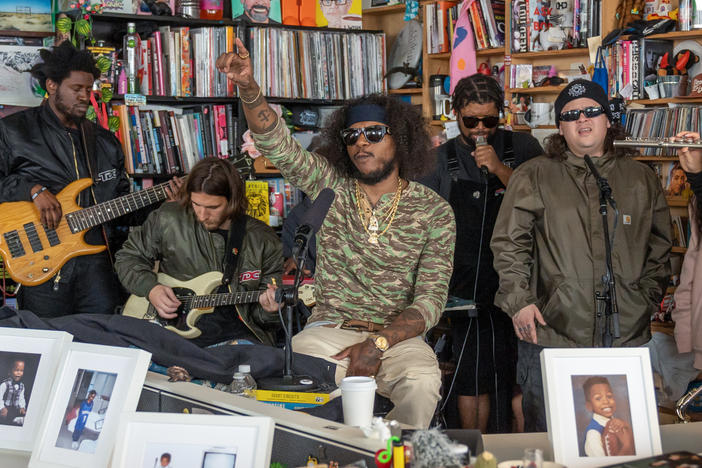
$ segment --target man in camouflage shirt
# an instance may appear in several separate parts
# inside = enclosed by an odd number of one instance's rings
[[[216,67],[238,86],[246,117],[258,150],[272,161],[286,178],[314,199],[324,187],[334,189],[336,196],[318,236],[316,283],[317,304],[304,330],[293,338],[294,351],[323,358],[337,364],[337,384],[345,376],[375,376],[380,394],[390,398],[395,407],[387,417],[416,427],[427,428],[440,398],[440,373],[434,351],[424,342],[423,335],[438,321],[445,304],[452,267],[455,232],[453,212],[448,204],[431,190],[412,181],[433,165],[429,157],[430,140],[420,116],[412,107],[392,98],[376,96],[353,101],[333,115],[325,131],[324,157],[306,151],[289,135],[283,122],[268,105],[252,75],[252,65],[242,43],[237,39],[238,52],[219,56]]]

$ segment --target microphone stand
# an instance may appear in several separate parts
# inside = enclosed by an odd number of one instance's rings
[[[612,206],[613,210],[618,213],[615,201],[612,196],[612,190],[608,183],[607,179],[600,175],[589,155],[585,155],[585,160],[597,182],[599,189],[599,212],[602,218],[605,249],[606,270],[602,278],[603,288],[601,292],[595,291],[595,297],[597,304],[597,318],[604,317],[605,322],[602,337],[602,342],[605,347],[612,347],[613,339],[621,337],[620,332],[619,316],[615,281],[611,256],[613,239],[609,237],[608,214],[608,203]],[[615,219],[615,230],[616,228],[616,217]]]
[[[307,257],[309,240],[306,238],[300,247],[298,252],[294,257],[297,268],[295,275],[293,287],[281,288],[276,291],[276,302],[285,304],[286,314],[285,320],[287,324],[283,323],[285,330],[284,369],[283,377],[272,377],[260,379],[258,383],[261,389],[267,390],[288,391],[308,392],[315,389],[319,386],[311,376],[295,376],[292,371],[293,360],[292,341],[293,310],[298,301],[298,289],[303,278],[303,271]]]

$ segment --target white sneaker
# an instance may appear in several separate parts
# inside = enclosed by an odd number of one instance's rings
[[[72,449],[77,450],[79,446],[79,443],[77,441],[73,441],[72,444]]]

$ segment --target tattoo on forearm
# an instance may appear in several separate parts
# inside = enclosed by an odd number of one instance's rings
[[[277,116],[272,112],[268,109],[259,112],[259,118],[265,122],[271,122],[261,130],[265,133],[272,131],[276,127],[277,123]]]
[[[387,338],[391,345],[394,345],[404,340],[423,334],[425,327],[425,321],[421,314],[414,310],[408,310],[397,316],[390,326],[386,327],[381,333]]]

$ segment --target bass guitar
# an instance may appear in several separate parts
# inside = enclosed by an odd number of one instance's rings
[[[32,202],[8,202],[0,204],[0,254],[4,261],[6,269],[14,281],[27,286],[35,286],[43,283],[55,275],[68,260],[77,256],[95,254],[106,250],[106,245],[91,245],[84,242],[83,237],[88,229],[152,204],[165,200],[167,196],[166,189],[168,182],[161,184],[86,208],[81,208],[76,202],[79,193],[91,185],[92,179],[83,178],[70,183],[55,196],[62,207],[63,214],[57,229],[48,229],[41,224],[39,212]]]
[[[214,271],[206,273],[187,281],[180,281],[162,272],[157,275],[159,283],[171,287],[181,304],[177,311],[178,316],[171,319],[162,318],[146,297],[131,295],[124,306],[123,315],[152,321],[188,339],[196,338],[202,334],[195,324],[202,315],[213,312],[215,307],[220,306],[253,303],[258,302],[259,297],[265,290],[246,291],[226,293],[211,293],[221,285],[222,273]],[[302,284],[298,290],[298,297],[309,307],[314,306],[314,284]]]

